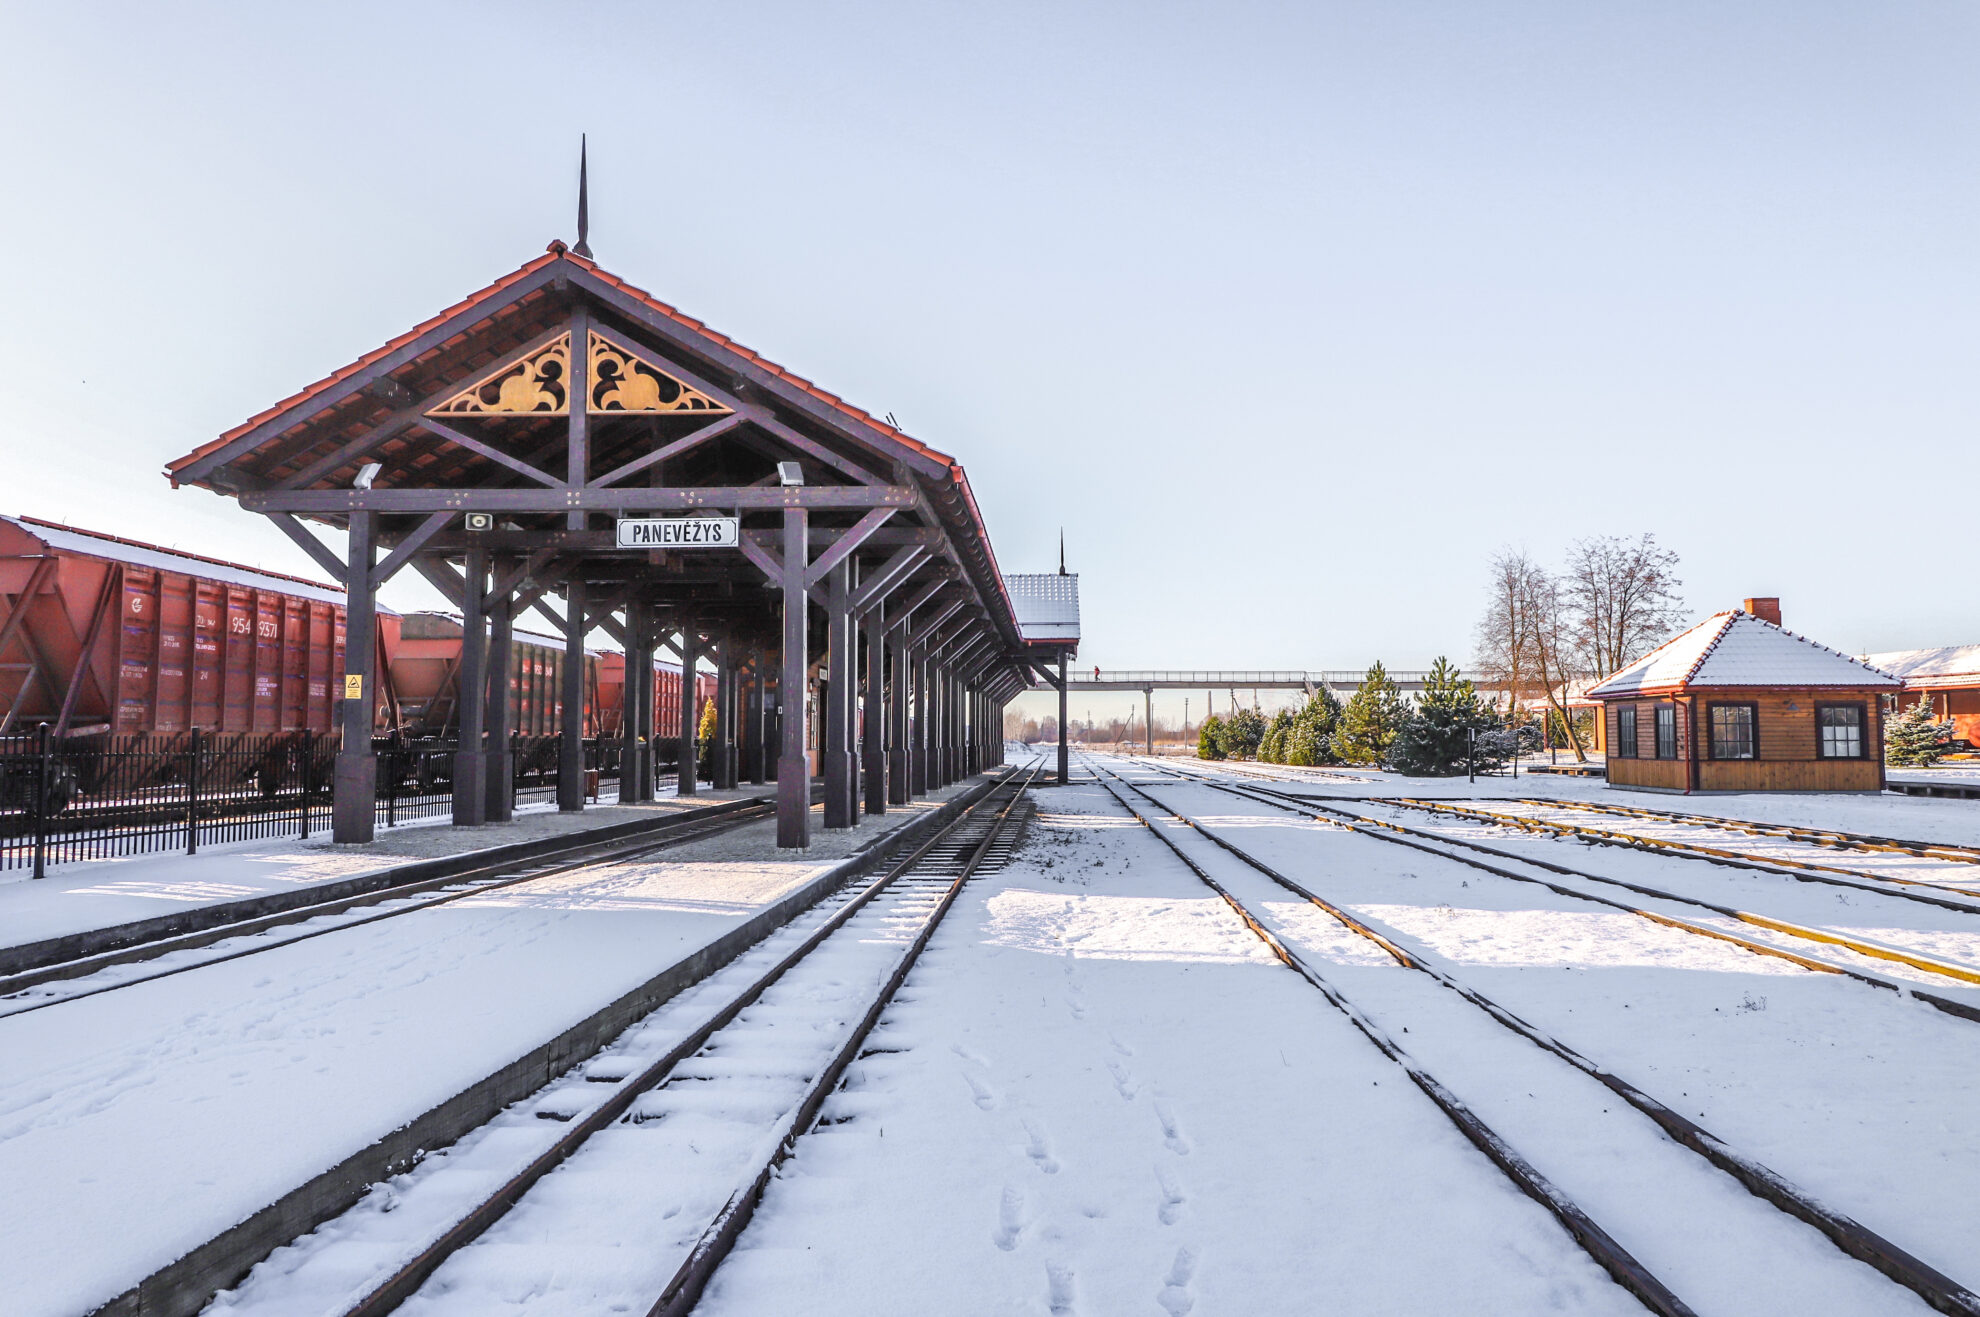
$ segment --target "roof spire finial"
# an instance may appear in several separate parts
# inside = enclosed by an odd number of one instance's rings
[[[572,250],[575,255],[591,259],[592,253],[588,245],[588,167],[586,134],[581,134],[580,176],[577,218],[577,241]]]
[[[1065,551],[1064,532],[1062,527],[1060,533],[1060,555],[1059,574],[1063,576],[1068,574],[1066,570]]]

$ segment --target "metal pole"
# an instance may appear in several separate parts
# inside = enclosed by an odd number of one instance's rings
[[[190,758],[187,775],[187,854],[197,853],[198,805],[200,782],[201,749],[202,731],[195,726],[190,735]]]
[[[1067,785],[1069,780],[1069,735],[1067,726],[1068,706],[1067,679],[1067,655],[1063,650],[1059,657],[1058,689],[1059,697],[1059,742],[1057,764],[1058,785]]]
[[[50,730],[48,724],[42,722],[38,731],[37,782],[34,811],[35,823],[32,878],[39,880],[45,876],[47,840],[47,808],[50,791]],[[20,607],[25,608],[25,598]]]

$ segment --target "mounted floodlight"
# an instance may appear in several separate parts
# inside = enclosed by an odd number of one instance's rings
[[[353,481],[353,488],[360,490],[370,490],[373,486],[373,482],[382,469],[382,464],[378,462],[367,462],[360,467]]]
[[[780,484],[785,487],[802,487],[805,483],[800,463],[793,461],[782,461],[777,464]]]

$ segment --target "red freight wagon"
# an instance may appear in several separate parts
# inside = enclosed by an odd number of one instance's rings
[[[0,586],[7,612],[0,624],[0,732],[35,722],[50,722],[58,734],[88,731],[143,734],[200,728],[236,734],[332,729],[343,664],[344,622],[341,591],[318,583],[29,518],[0,517]]]
[[[461,653],[462,621],[458,613],[416,612],[400,616],[397,637],[386,645],[390,683],[388,697],[396,701],[401,726],[412,737],[437,737],[453,733],[457,724],[457,678]],[[517,629],[513,630],[510,684],[510,723],[513,733],[526,737],[554,736],[560,723],[564,639]],[[623,663],[621,656],[591,651],[586,656],[585,684],[590,712],[584,734],[595,737],[601,700],[600,669],[604,661]]]
[[[596,691],[597,724],[604,736],[620,736],[624,718],[625,656],[619,652],[609,652],[599,657]],[[678,664],[654,661],[655,700],[654,705],[654,728],[659,738],[663,740],[677,735],[680,724],[680,668]],[[713,674],[698,673],[696,681],[696,710],[717,696],[718,682]]]

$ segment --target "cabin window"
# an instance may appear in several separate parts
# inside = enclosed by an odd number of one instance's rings
[[[1637,708],[1633,705],[1624,705],[1617,709],[1617,729],[1613,752],[1617,758],[1635,758],[1638,754],[1637,729]]]
[[[1757,759],[1757,706],[1750,704],[1714,704],[1709,707],[1712,758],[1717,760]]]
[[[1660,759],[1675,759],[1677,755],[1675,705],[1660,705],[1655,708],[1655,723],[1656,757]]]
[[[1817,706],[1818,756],[1825,759],[1859,759],[1864,757],[1864,708],[1858,704],[1825,704]]]

